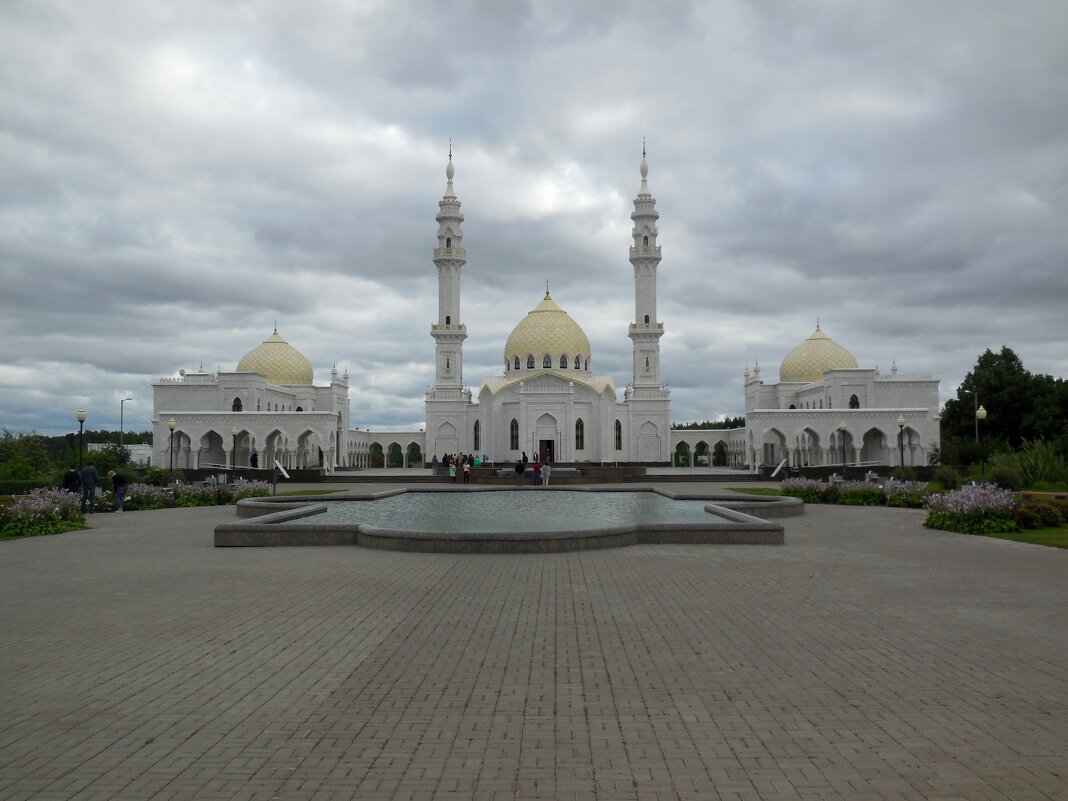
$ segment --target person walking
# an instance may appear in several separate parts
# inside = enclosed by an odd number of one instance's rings
[[[547,460],[542,467],[542,482],[544,486],[548,486],[551,472],[551,466]]]
[[[92,462],[88,462],[82,469],[79,474],[81,485],[81,498],[80,509],[83,514],[87,512],[91,514],[95,513],[96,490],[100,482],[100,475]]]
[[[452,484],[456,484],[456,465],[455,460],[450,458],[449,463],[449,474]]]
[[[62,481],[62,488],[67,492],[74,494],[78,493],[81,487],[81,480],[78,471],[74,465],[71,465],[64,475]]]
[[[535,454],[535,460],[532,467],[533,475],[533,482],[535,486],[540,486],[542,477],[542,465]]]
[[[125,495],[128,487],[128,481],[126,477],[113,471],[109,471],[108,475],[112,480],[116,509],[117,512],[123,512]]]

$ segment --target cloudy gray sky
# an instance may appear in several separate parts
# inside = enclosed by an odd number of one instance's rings
[[[937,376],[946,399],[983,349],[1010,345],[1033,371],[1068,376],[1068,6],[1063,2],[637,2],[598,0],[547,2],[376,0],[331,3],[102,0],[6,0],[0,14],[0,426],[51,433],[76,430],[75,410],[88,409],[90,427],[116,428],[124,392],[128,430],[150,426],[152,381],[184,368],[229,369],[277,326],[326,381],[334,361],[352,373],[352,424],[375,427],[416,426],[423,420],[423,391],[431,378],[437,277],[431,254],[451,137],[469,261],[463,279],[466,383],[499,372],[506,335],[551,284],[554,298],[587,330],[597,370],[628,384],[634,281],[626,253],[643,136],[648,138],[651,188],[661,212],[659,294],[664,369],[678,422],[743,413],[741,374],[755,360],[773,381],[781,358],[821,321],[825,332],[852,351],[862,365]]]

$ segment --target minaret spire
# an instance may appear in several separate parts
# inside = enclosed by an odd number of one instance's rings
[[[635,320],[631,323],[629,335],[633,343],[633,370],[635,391],[642,389],[653,398],[664,391],[661,380],[659,356],[659,341],[663,334],[663,324],[656,319],[656,281],[658,265],[661,259],[661,249],[657,242],[658,231],[656,226],[659,215],[655,207],[655,198],[650,194],[647,181],[648,171],[646,144],[643,137],[642,160],[640,167],[641,186],[634,203],[634,210],[631,215],[633,242],[630,252],[630,261],[634,269],[635,287]]]
[[[437,323],[432,324],[431,333],[436,343],[436,389],[457,392],[462,388],[462,343],[467,338],[466,327],[460,320],[460,293],[461,271],[466,262],[466,253],[462,245],[463,234],[462,229],[463,217],[453,184],[455,170],[452,158],[452,144],[450,139],[446,170],[447,184],[444,195],[439,202],[437,244],[433,251],[433,259],[438,271],[439,289],[439,311]]]

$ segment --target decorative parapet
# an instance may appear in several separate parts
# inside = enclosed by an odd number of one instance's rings
[[[655,246],[647,245],[638,247],[630,246],[629,253],[631,259],[638,258],[661,258],[661,246]]]
[[[433,255],[434,259],[446,258],[450,258],[462,260],[466,260],[466,250],[461,247],[439,247],[433,249]]]

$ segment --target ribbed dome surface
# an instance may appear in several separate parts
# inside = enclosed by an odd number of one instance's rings
[[[584,361],[590,358],[590,347],[588,338],[578,324],[552,300],[547,291],[544,299],[520,321],[508,338],[505,348],[505,356],[510,365],[518,355],[521,367],[525,368],[528,354],[534,356],[537,368],[541,368],[544,355],[548,353],[552,358],[554,367],[558,367],[561,355],[567,355],[568,366],[573,368],[573,360],[579,355]]]
[[[857,368],[858,365],[853,355],[843,347],[825,335],[818,324],[816,330],[803,342],[788,353],[780,365],[780,382],[801,382],[808,383],[820,381],[827,370],[836,369]]]
[[[268,382],[280,385],[311,385],[313,381],[313,371],[310,362],[298,351],[290,345],[275,330],[273,334],[243,357],[237,367],[237,372],[256,372],[265,375]]]

